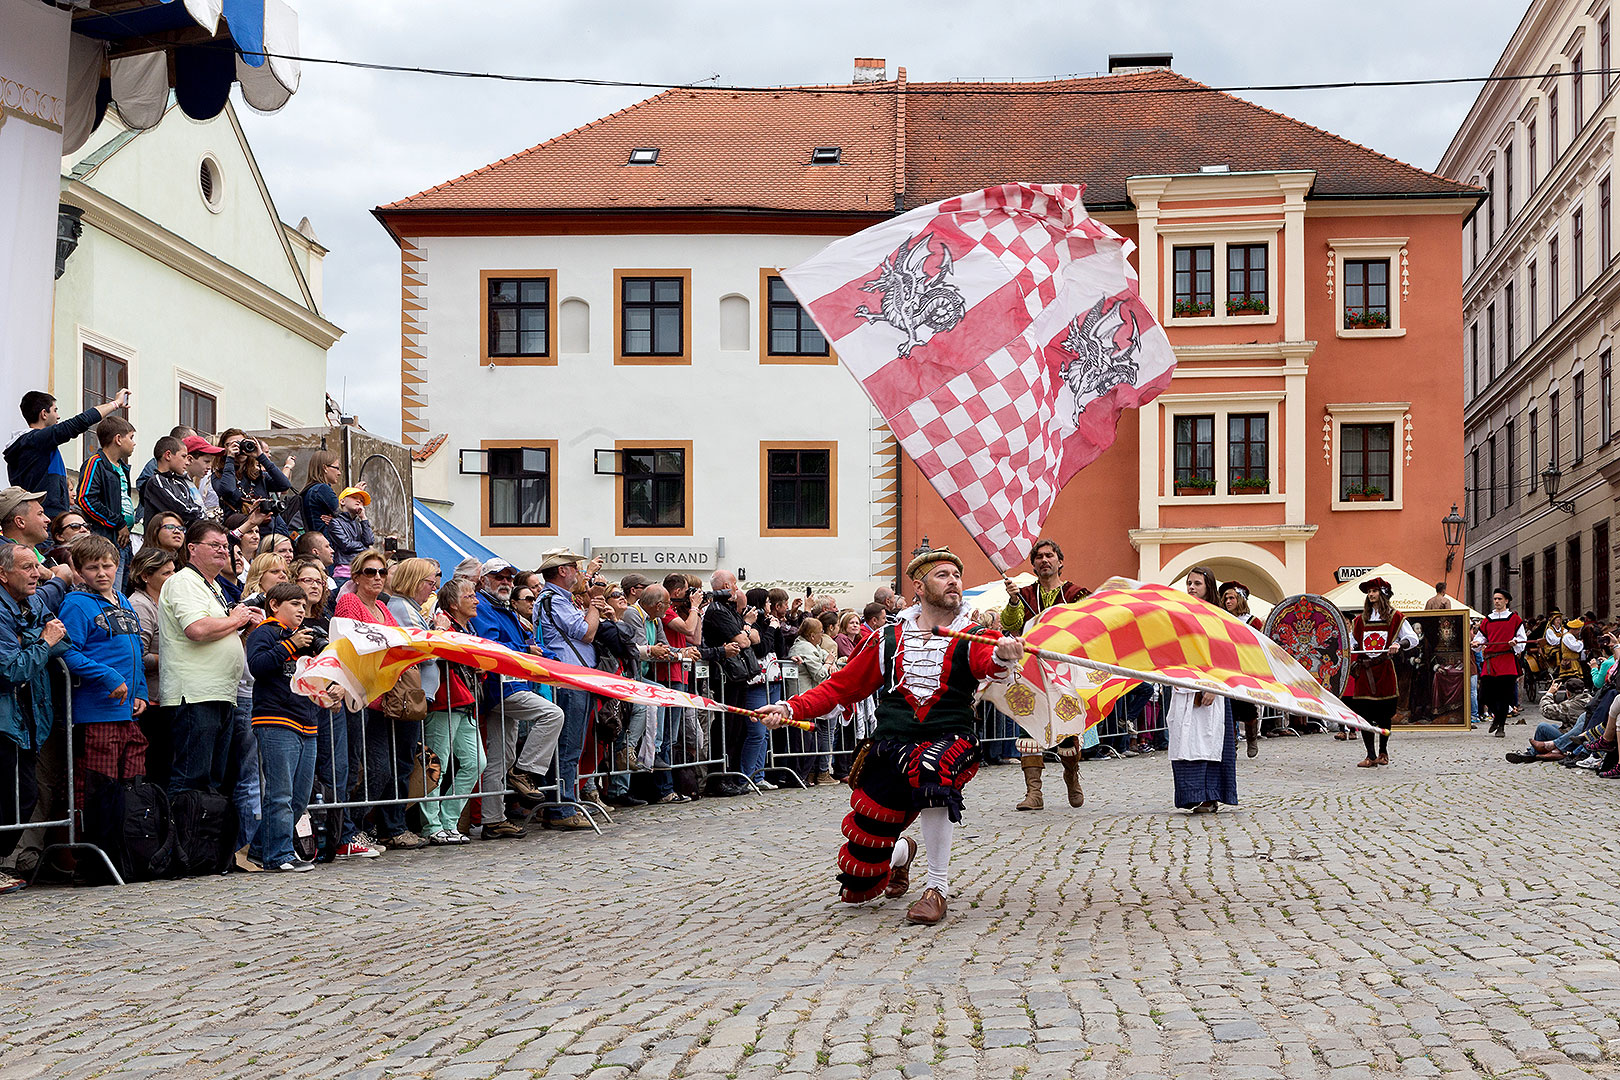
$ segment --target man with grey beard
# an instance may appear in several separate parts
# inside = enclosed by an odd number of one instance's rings
[[[490,674],[485,681],[484,704],[481,715],[487,764],[479,785],[485,793],[511,789],[524,802],[534,807],[544,800],[535,781],[550,769],[565,719],[561,708],[535,691],[529,682]],[[478,608],[470,626],[474,633],[521,653],[539,653],[531,633],[526,630],[511,604],[516,569],[503,559],[491,558],[480,567]],[[522,838],[527,831],[507,818],[504,796],[486,794],[480,802],[481,839]],[[529,723],[529,733],[518,753],[519,729],[523,722]]]

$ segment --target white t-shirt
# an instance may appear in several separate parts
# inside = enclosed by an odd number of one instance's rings
[[[222,594],[196,570],[188,567],[173,574],[162,586],[159,605],[159,650],[163,667],[161,685],[163,706],[175,706],[183,702],[236,702],[238,686],[245,668],[245,650],[240,636],[234,632],[213,642],[194,642],[186,636],[185,628],[199,619],[224,617],[228,611]]]

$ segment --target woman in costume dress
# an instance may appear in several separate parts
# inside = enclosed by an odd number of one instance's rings
[[[1236,738],[1230,699],[1209,693],[1173,688],[1166,716],[1176,806],[1197,813],[1216,813],[1220,804],[1237,805]],[[1200,566],[1188,571],[1186,587],[1189,594],[1213,605],[1217,604],[1217,581],[1211,570]]]
[[[1248,586],[1234,579],[1220,586],[1220,605],[1229,613],[1243,621],[1257,632],[1263,629],[1261,621],[1250,612],[1248,601],[1249,593]],[[1257,757],[1260,722],[1258,706],[1250,702],[1231,700],[1231,709],[1235,721],[1243,725],[1247,747],[1247,757]]]
[[[1359,587],[1366,597],[1362,613],[1356,616],[1351,626],[1352,655],[1348,704],[1359,716],[1378,728],[1388,728],[1398,704],[1398,687],[1394,656],[1403,645],[1415,647],[1420,644],[1420,639],[1401,613],[1392,607],[1392,587],[1384,578],[1376,577],[1361,582]],[[1367,757],[1356,767],[1367,768],[1388,764],[1388,736],[1362,731]]]

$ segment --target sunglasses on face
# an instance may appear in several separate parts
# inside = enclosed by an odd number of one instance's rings
[[[355,572],[355,577],[383,577],[387,573],[386,569],[379,567],[368,567]]]
[[[88,526],[82,522],[68,522],[59,527],[61,532],[80,531],[88,531]]]
[[[532,602],[535,598],[533,594],[528,593],[524,593],[518,595],[514,598],[515,602]]]

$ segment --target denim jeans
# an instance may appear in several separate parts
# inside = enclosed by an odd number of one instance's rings
[[[740,771],[755,781],[763,779],[769,744],[769,731],[764,724],[750,721],[746,726],[742,747]],[[744,692],[744,707],[753,710],[763,708],[768,702],[767,688],[764,683],[747,685]]]
[[[318,713],[316,775],[322,787],[323,802],[331,803],[348,801],[349,775],[348,717],[346,713],[322,710]],[[351,841],[356,831],[353,817],[347,810],[329,811],[327,827],[335,847],[345,845]]]
[[[656,739],[663,709],[645,704],[627,702],[624,729],[615,744],[615,750],[627,750],[632,760],[632,770],[639,757],[639,748],[647,730],[651,725]],[[629,793],[631,771],[611,771],[607,781],[605,795],[611,797],[621,797]]]
[[[237,702],[225,701],[182,702],[174,711],[174,762],[170,777],[168,794],[174,796],[186,791],[204,790],[230,794],[234,791],[238,773],[235,721]]]
[[[1553,730],[1552,734],[1546,737],[1552,740],[1559,750],[1569,753],[1594,734],[1602,731],[1607,719],[1607,710],[1600,713],[1590,712],[1566,734],[1559,734],[1559,725],[1546,722],[1540,726],[1550,726]],[[1543,738],[1538,733],[1537,738]]]
[[[655,761],[654,786],[656,794],[660,797],[674,792],[674,769],[659,767],[673,765],[686,710],[676,707],[657,708],[657,733],[655,751]]]
[[[262,814],[260,772],[258,758],[258,742],[251,722],[252,710],[251,691],[244,697],[239,690],[234,720],[235,751],[238,764],[238,778],[232,793],[232,800],[238,813],[238,831],[236,845],[238,849],[252,846],[260,827]]]
[[[578,771],[580,757],[583,751],[591,710],[591,695],[587,692],[558,686],[555,690],[555,702],[564,712],[564,721],[558,746],[558,761],[559,797],[562,802],[573,802],[578,800]],[[578,812],[572,805],[552,809],[550,816],[557,819],[570,817]]]
[[[294,825],[306,810],[313,785],[317,752],[317,737],[303,735],[289,727],[278,724],[261,724],[254,727],[259,765],[263,780],[262,804],[263,816],[253,846],[262,865],[271,868],[296,860],[294,844]]]

